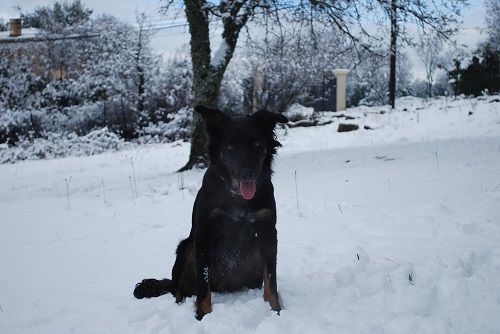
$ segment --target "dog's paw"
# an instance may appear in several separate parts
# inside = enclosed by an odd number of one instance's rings
[[[202,313],[196,312],[195,318],[197,319],[195,320],[201,321],[205,315],[206,314]]]
[[[205,315],[212,312],[213,308],[212,309],[211,299],[209,298],[207,298],[201,302],[197,303],[196,311],[196,315],[195,318],[200,321],[201,320],[202,320]]]
[[[212,312],[212,308],[210,306],[210,309],[202,309],[198,308],[196,312],[195,318],[199,321],[201,321],[205,315]]]
[[[139,299],[157,297],[162,295],[168,292],[167,286],[166,282],[155,279],[145,279],[138,283],[136,285],[133,293],[135,298]]]
[[[277,312],[279,316],[279,314],[282,309],[281,306],[279,299],[279,297],[272,295],[264,295],[264,300],[270,304],[272,310]]]
[[[148,279],[145,279],[138,283],[137,283],[134,289],[133,293],[134,297],[138,299],[149,298],[149,293],[148,293],[151,289],[151,284]]]
[[[185,298],[186,297],[182,296],[179,292],[176,292],[175,295],[175,300],[176,304],[180,305],[181,304],[184,302]]]
[[[271,307],[272,310],[277,312],[278,316],[279,315],[281,310],[282,310],[281,306],[279,302],[275,303],[270,303]]]

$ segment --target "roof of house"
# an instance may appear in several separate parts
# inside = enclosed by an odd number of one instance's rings
[[[0,40],[11,40],[13,41],[27,39],[32,39],[36,37],[42,32],[40,29],[34,28],[23,28],[22,30],[22,34],[19,36],[15,37],[11,37],[10,35],[10,31],[0,31]]]
[[[67,35],[59,34],[48,34],[43,30],[38,29],[34,28],[24,28],[21,35],[16,37],[10,37],[10,31],[4,31],[0,32],[0,44],[16,43],[27,42],[40,42],[54,40],[77,39],[96,37],[100,34],[84,34],[86,35],[78,34],[71,34]]]

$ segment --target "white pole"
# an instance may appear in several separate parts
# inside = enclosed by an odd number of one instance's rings
[[[337,80],[336,81],[336,111],[342,111],[346,109],[346,93],[347,83],[346,81],[349,70],[345,69],[334,69],[333,72]]]

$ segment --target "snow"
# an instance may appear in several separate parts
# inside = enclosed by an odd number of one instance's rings
[[[215,52],[210,62],[210,65],[215,68],[217,68],[221,66],[224,62],[226,58],[229,46],[225,40],[222,40],[218,48]]]
[[[279,152],[298,152],[339,148],[380,145],[395,143],[402,144],[406,143],[459,138],[500,136],[499,124],[500,120],[498,116],[500,111],[499,103],[489,101],[498,101],[498,96],[494,97],[480,97],[476,99],[460,99],[454,100],[444,97],[427,101],[412,97],[406,97],[398,100],[398,107],[393,111],[387,106],[371,107],[361,106],[337,113],[313,113],[310,107],[310,117],[319,117],[320,121],[333,120],[331,124],[314,128],[311,132],[309,128],[296,128],[290,131],[290,135],[281,140],[283,147]],[[339,134],[335,133],[339,123],[358,124],[362,130]],[[340,114],[356,118],[352,120],[334,117]],[[368,126],[375,130],[363,130],[363,126]],[[302,115],[306,115],[307,111],[301,111]]]
[[[136,300],[131,293],[136,282],[149,277],[169,277],[178,241],[189,234],[192,205],[204,171],[175,172],[187,159],[189,145],[181,142],[140,146],[124,151],[91,156],[21,162],[0,166],[0,333],[404,333],[497,333],[500,326],[500,249],[500,104],[489,97],[454,101],[405,99],[398,101],[398,110],[390,112],[387,107],[360,107],[345,112],[358,118],[346,122],[373,126],[374,130],[337,133],[338,119],[326,112],[322,117],[335,122],[321,127],[278,129],[278,136],[283,145],[276,162],[274,180],[278,212],[278,287],[284,309],[279,316],[262,300],[262,289],[228,294],[213,293],[213,312],[199,322],[194,319],[194,297],[177,306],[170,295],[148,300]],[[295,171],[297,176],[298,208],[295,187]]]

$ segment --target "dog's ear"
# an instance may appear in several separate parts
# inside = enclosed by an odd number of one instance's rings
[[[207,132],[209,136],[213,137],[220,133],[227,121],[229,117],[221,112],[220,110],[207,107],[200,105],[194,107],[194,110],[199,113],[202,117],[204,121],[206,128]]]
[[[267,111],[265,110],[261,110],[251,115],[253,116],[252,117],[260,122],[265,125],[274,128],[277,123],[287,123],[288,121],[287,117],[281,114]]]

